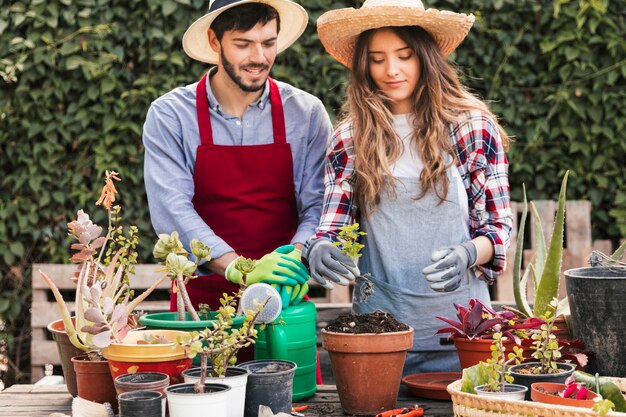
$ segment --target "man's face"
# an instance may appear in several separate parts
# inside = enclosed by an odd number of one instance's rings
[[[258,24],[248,31],[229,31],[225,32],[219,45],[220,59],[218,64],[219,70],[223,69],[234,82],[245,92],[256,92],[263,88],[277,54],[277,23],[275,19],[264,25]]]

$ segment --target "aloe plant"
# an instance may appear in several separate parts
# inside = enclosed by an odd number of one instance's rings
[[[562,260],[567,179],[570,171],[567,171],[563,178],[560,190],[556,217],[549,248],[547,248],[539,216],[535,206],[531,201],[530,205],[535,227],[535,256],[522,275],[521,266],[523,256],[525,223],[528,212],[528,207],[525,189],[524,190],[524,209],[521,217],[515,256],[513,276],[514,284],[514,294],[517,307],[520,313],[528,317],[543,317],[550,308],[550,304],[553,299],[558,297]],[[530,277],[533,279],[535,291],[534,309],[531,309],[528,299],[528,285]],[[557,314],[561,313],[566,307],[568,300],[564,299],[559,304]]]

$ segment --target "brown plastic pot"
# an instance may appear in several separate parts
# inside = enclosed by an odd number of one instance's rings
[[[413,328],[406,331],[387,333],[345,334],[322,330],[322,346],[328,351],[342,408],[347,414],[364,415],[374,415],[382,411],[395,408],[402,372],[407,351],[413,344]]]
[[[70,340],[65,330],[64,324],[62,319],[60,319],[51,323],[47,327],[48,331],[51,333],[56,343],[61,363],[64,379],[69,393],[75,398],[78,394],[76,380],[76,374],[71,359],[72,357],[84,354],[84,352],[73,345]]]
[[[564,391],[566,387],[566,384],[556,383],[537,382],[532,384],[531,389],[531,399],[536,402],[559,405],[579,407],[592,408],[594,404],[594,398],[598,397],[598,394],[589,390],[587,393],[586,398],[578,400],[574,398],[564,398],[557,394]],[[544,392],[538,389],[543,388]]]
[[[76,374],[77,380],[78,396],[84,399],[102,404],[109,403],[112,407],[116,414],[118,409],[117,395],[112,377],[107,360],[100,360],[90,361],[86,355],[71,358]]]

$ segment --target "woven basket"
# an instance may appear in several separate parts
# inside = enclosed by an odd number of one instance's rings
[[[589,409],[556,405],[527,401],[511,400],[466,393],[461,391],[461,380],[458,380],[448,385],[447,390],[451,395],[455,417],[582,417],[593,416],[598,417],[598,414]],[[626,392],[626,379],[618,378],[612,378],[612,382],[616,384],[622,391],[622,393]],[[626,417],[626,413],[620,412],[613,412],[606,415],[612,417]]]

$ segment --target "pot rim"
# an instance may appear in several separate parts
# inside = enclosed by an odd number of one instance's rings
[[[511,383],[506,383],[503,385],[510,387],[516,388],[518,390],[510,391],[499,392],[489,391],[483,390],[482,387],[484,387],[488,385],[489,384],[482,384],[475,387],[473,388],[477,391],[479,390],[482,392],[495,393],[504,395],[514,393],[524,393],[528,391],[528,387],[527,387],[523,385]]]
[[[593,266],[591,267],[584,267],[572,268],[567,270],[563,273],[566,278],[584,279],[603,280],[622,280],[626,278],[626,268],[617,268],[606,266]],[[615,275],[613,276],[595,276],[583,274],[583,272],[599,272],[601,271],[605,272],[608,271]]]
[[[539,364],[539,362],[525,362],[518,365],[514,365],[509,368],[510,372],[519,375],[532,377],[533,376],[543,376],[550,375],[548,376],[557,375],[562,375],[562,374],[575,371],[576,367],[569,363],[557,362],[557,367],[564,370],[565,372],[556,373],[548,374],[527,374],[514,371],[518,369]]]
[[[413,327],[409,326],[408,325],[409,329],[407,330],[393,332],[375,333],[351,333],[335,332],[324,329],[321,330],[321,333],[325,334],[334,335],[338,335],[352,337],[372,337],[388,335],[400,335],[404,334],[413,333],[414,331]]]
[[[219,391],[210,392],[206,392],[202,394],[198,394],[194,392],[179,392],[175,390],[181,389],[185,389],[191,387],[193,391],[194,383],[178,383],[180,384],[169,385],[165,390],[168,395],[176,395],[189,396],[193,395],[200,396],[209,396],[224,393],[231,390],[232,388],[226,384],[212,383],[205,383],[205,388],[210,387],[215,388],[219,388]]]

